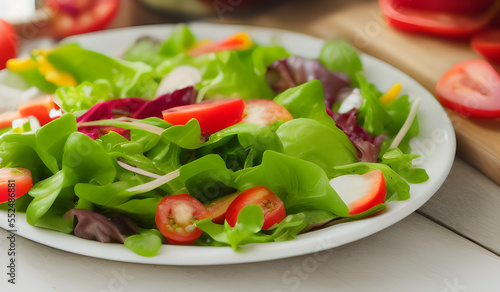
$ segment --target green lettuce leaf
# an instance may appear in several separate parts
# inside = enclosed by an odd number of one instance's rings
[[[124,242],[125,247],[126,247],[137,254],[146,257],[152,257],[157,255],[162,245],[162,236],[160,232],[156,230],[150,229],[140,229],[138,234],[127,237]]]
[[[236,223],[234,227],[230,227],[226,220],[224,225],[212,223],[211,218],[204,219],[195,222],[196,226],[205,232],[216,241],[230,245],[235,251],[238,250],[239,244],[261,230],[264,220],[263,212],[260,206],[256,205],[248,205],[241,209]]]
[[[51,51],[47,56],[48,61],[59,70],[71,74],[77,80],[78,84],[86,82],[84,86],[78,87],[74,89],[63,88],[56,91],[57,95],[61,102],[60,106],[65,110],[70,112],[89,109],[89,104],[92,105],[99,101],[128,97],[141,97],[147,99],[153,98],[160,79],[149,65],[141,62],[130,62],[110,57],[90,50],[86,50],[75,44],[71,44],[58,47]],[[86,96],[92,100],[87,102],[81,101]]]
[[[265,151],[262,162],[263,163],[258,166],[238,172],[235,180],[238,190],[242,191],[255,186],[266,186],[284,202],[286,211],[291,214],[301,212],[307,210],[325,210],[337,215],[345,217],[349,217],[347,205],[346,206],[329,183],[329,179],[322,168],[313,163],[272,151]]]
[[[372,84],[368,83],[362,74],[357,74],[357,80],[359,81],[361,94],[363,98],[362,104],[358,112],[358,123],[373,136],[384,135],[387,137],[384,141],[379,156],[380,157],[387,151],[392,141],[399,131],[406,120],[408,116],[411,106],[407,96],[403,96],[398,98],[389,104],[382,103],[379,99],[383,94]],[[411,153],[411,148],[409,143],[412,138],[418,135],[419,131],[417,117],[415,119],[399,146],[403,153]]]
[[[342,40],[333,40],[325,43],[320,53],[318,60],[329,70],[334,71],[341,72],[349,76],[355,87],[358,87],[359,85],[356,74],[363,71],[363,66],[359,58],[357,50],[350,44]]]
[[[274,92],[268,85],[265,79],[265,72],[267,67],[275,60],[288,55],[287,51],[274,47],[263,47],[255,46],[251,50],[243,51],[225,51],[214,53],[210,53],[194,57],[190,57],[185,54],[181,53],[172,58],[166,60],[159,65],[157,69],[160,74],[165,75],[175,68],[181,65],[188,65],[196,67],[200,70],[203,80],[196,85],[198,92],[198,101],[205,99],[219,98],[220,96],[233,97],[239,97],[245,99],[259,98],[270,99],[275,96]]]
[[[33,132],[25,133],[16,133],[10,132],[5,134],[0,137],[0,147],[9,147],[16,144],[16,148],[12,148],[13,152],[3,152],[2,156],[2,167],[6,164],[17,165],[25,167],[36,173],[39,166],[38,159],[54,174],[58,172],[62,166],[64,146],[69,136],[77,130],[75,116],[70,114],[61,117],[45,125],[34,133]],[[34,158],[33,150],[39,158]],[[27,161],[28,156],[33,161]]]
[[[286,216],[283,220],[274,226],[269,230],[261,230],[263,222],[262,211],[257,205],[248,205],[243,208],[241,212],[245,211],[243,214],[238,216],[237,224],[233,227],[228,226],[227,221],[222,225],[214,223],[209,218],[198,221],[194,224],[208,234],[214,241],[211,245],[215,246],[227,244],[231,246],[234,250],[239,251],[241,245],[256,243],[275,242],[286,241],[295,239],[300,232],[310,224],[319,223],[332,220],[337,217],[330,212],[319,210],[312,210]]]
[[[281,93],[273,99],[273,100],[287,109],[294,118],[307,118],[315,120],[329,127],[336,128],[335,123],[331,117],[326,112],[323,87],[319,80],[313,80],[289,89]]]
[[[339,129],[336,126],[330,127],[311,119],[298,118],[300,119],[294,119],[283,124],[279,127],[276,133],[280,138],[284,148],[283,153],[306,161],[314,163],[319,166],[324,170],[329,178],[332,173],[332,167],[339,165],[349,164],[357,161],[357,152],[347,136]]]
[[[161,45],[159,51],[160,55],[167,57],[172,57],[184,52],[195,45],[196,41],[195,37],[187,25],[181,24],[176,27],[169,35],[169,36]]]
[[[402,177],[407,181],[413,184],[423,183],[429,179],[427,172],[423,169],[419,168],[415,168],[412,166],[412,162],[414,159],[419,157],[419,155],[405,154],[398,148],[393,148],[384,153],[382,157],[382,163],[388,165]]]
[[[62,169],[52,176],[34,185],[28,194],[34,198],[28,207],[26,214],[28,223],[34,225],[53,207],[55,200],[63,194],[64,199],[61,205],[68,206],[72,205],[68,201],[77,202],[76,197],[72,191],[68,191],[67,188],[72,188],[77,182],[87,182],[94,181],[102,185],[108,184],[112,182],[116,175],[116,171],[112,161],[102,147],[96,142],[89,137],[78,132],[74,132],[68,138],[64,146],[62,161]],[[60,216],[70,209],[60,211],[61,208],[55,208],[51,212],[57,212]]]

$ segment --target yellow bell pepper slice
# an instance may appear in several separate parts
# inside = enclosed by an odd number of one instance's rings
[[[388,104],[395,100],[400,92],[402,87],[401,83],[396,83],[384,94],[380,97],[380,101],[385,104]]]

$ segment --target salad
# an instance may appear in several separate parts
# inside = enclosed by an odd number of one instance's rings
[[[141,38],[118,58],[87,50],[76,44],[62,45],[49,50],[34,50],[30,58],[9,60],[7,73],[22,78],[27,87],[36,87],[47,94],[20,105],[18,110],[0,116],[0,174],[1,208],[7,209],[15,204],[16,211],[25,211],[28,224],[103,242],[119,242],[141,256],[155,256],[163,244],[184,244],[239,247],[244,244],[291,240],[299,234],[329,224],[374,216],[385,208],[386,202],[409,199],[411,185],[428,180],[426,171],[412,166],[412,160],[419,156],[411,154],[410,140],[418,134],[417,101],[410,102],[408,96],[399,96],[400,84],[383,93],[364,79],[362,64],[355,49],[341,41],[326,42],[318,59],[310,59],[291,55],[283,46],[256,44],[244,31],[220,40],[198,40],[186,25],[180,25],[164,40]],[[11,197],[9,181],[15,181],[16,187]]]

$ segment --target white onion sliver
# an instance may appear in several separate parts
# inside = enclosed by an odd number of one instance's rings
[[[123,168],[132,172],[156,179],[161,177],[161,176],[147,171],[137,167],[135,167],[124,162],[117,160],[117,163]]]
[[[132,125],[144,130],[147,131],[154,133],[158,135],[161,135],[164,130],[163,128],[152,125],[145,123],[134,121],[126,121]]]
[[[114,120],[108,120],[109,121],[120,121],[125,122],[135,127],[155,134],[160,135],[164,130],[163,128],[140,122],[127,120],[125,119],[116,119]],[[99,121],[92,121],[88,122],[78,123],[77,127],[90,126],[95,126],[112,125],[112,122],[106,123],[107,120],[98,120]]]
[[[174,179],[178,177],[180,173],[179,170],[176,170],[163,176],[150,182],[140,185],[127,189],[127,191],[132,192],[138,191],[145,192],[149,191],[161,186],[169,181]]]
[[[413,103],[407,118],[405,122],[396,136],[390,146],[389,149],[396,148],[402,140],[408,131],[416,116],[419,107],[421,103],[421,98],[417,98]]]

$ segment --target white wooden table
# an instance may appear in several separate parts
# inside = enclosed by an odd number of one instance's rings
[[[416,291],[458,292],[467,291],[495,292],[500,291],[500,227],[500,187],[457,158],[449,178],[432,199],[416,212],[393,226],[371,236],[353,243],[311,255],[258,263],[221,266],[205,266],[185,267],[133,264],[97,259],[73,254],[47,247],[17,236],[17,285],[7,283],[6,269],[8,232],[0,228],[0,291],[97,291],[101,292],[110,291],[267,291],[271,292],[288,291]]]

